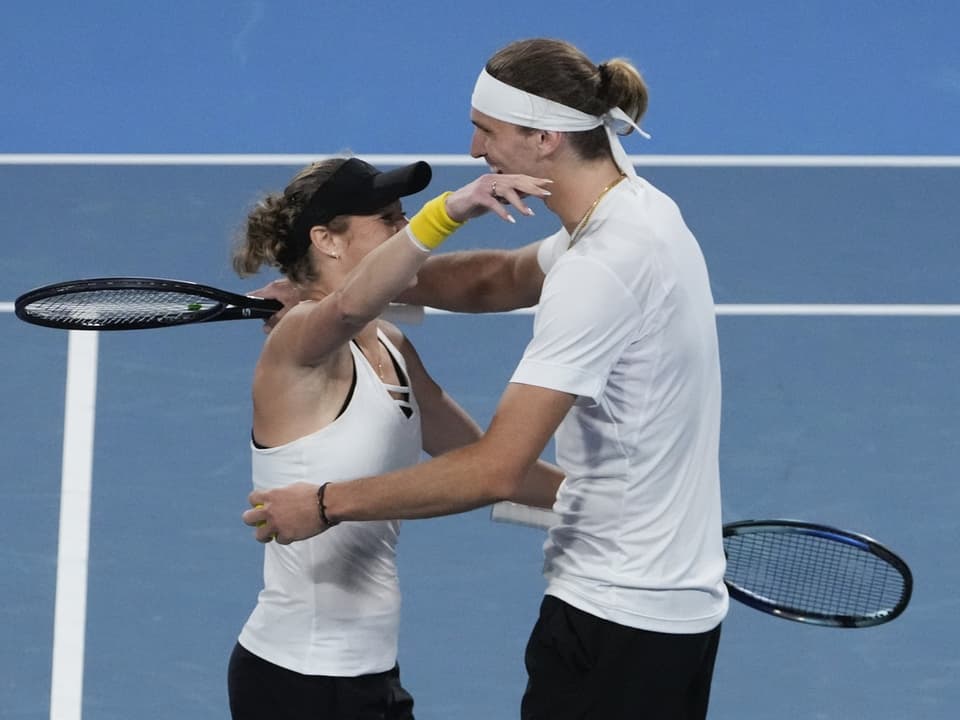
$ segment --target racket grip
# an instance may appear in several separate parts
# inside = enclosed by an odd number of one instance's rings
[[[411,325],[418,325],[422,323],[425,315],[424,306],[399,303],[391,303],[380,316],[388,322]]]
[[[546,529],[557,523],[559,517],[553,510],[506,501],[502,501],[494,504],[491,511],[491,517],[492,521],[523,525],[537,528]]]

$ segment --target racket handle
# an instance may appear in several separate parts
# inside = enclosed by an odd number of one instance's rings
[[[492,505],[491,516],[492,521],[523,525],[543,529],[547,529],[558,522],[559,517],[553,510],[506,501],[502,501]]]
[[[391,303],[381,315],[382,318],[390,322],[395,323],[411,325],[418,325],[422,323],[425,315],[424,307],[419,305],[415,305],[399,303]]]

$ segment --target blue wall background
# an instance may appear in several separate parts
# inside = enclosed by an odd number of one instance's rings
[[[648,144],[632,139],[629,151],[665,154],[960,154],[960,50],[955,35],[960,19],[960,6],[950,0],[810,0],[800,3],[747,0],[725,3],[691,0],[672,3],[560,0],[547,4],[487,0],[481,3],[301,0],[281,2],[156,0],[16,3],[5,9],[0,31],[0,152],[103,152],[332,153],[348,147],[359,153],[466,153],[469,139],[468,106],[473,81],[486,59],[499,47],[522,36],[555,36],[573,41],[598,62],[614,56],[628,56],[645,73],[651,88],[651,107],[645,124],[655,138]]]

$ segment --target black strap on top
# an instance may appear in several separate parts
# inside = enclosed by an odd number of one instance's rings
[[[396,359],[384,344],[396,372],[400,385],[408,389],[401,394],[405,397],[400,398],[408,403],[410,400],[410,382]],[[413,413],[412,407],[401,405],[401,410],[407,418],[411,417]]]

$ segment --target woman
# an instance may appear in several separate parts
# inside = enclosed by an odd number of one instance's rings
[[[411,283],[431,251],[469,217],[491,210],[508,219],[510,215],[484,190],[490,181],[482,179],[431,201],[408,224],[399,199],[423,190],[432,176],[428,164],[419,163],[384,173],[356,158],[338,158],[317,163],[300,172],[282,193],[267,195],[247,217],[246,231],[234,253],[234,268],[243,276],[272,265],[297,289],[299,301],[269,333],[253,375],[252,471],[254,487],[263,491],[307,479],[349,477],[383,472],[416,463],[422,450],[434,456],[478,438],[480,428],[430,379],[414,349],[397,328],[377,318],[390,300]],[[231,655],[228,676],[230,708],[235,719],[412,718],[412,697],[401,687],[396,659],[400,601],[395,561],[398,521],[345,523],[333,532],[296,545],[269,544],[265,547],[264,587]],[[546,181],[516,176],[497,179],[517,210],[529,212],[520,195],[541,195]],[[543,464],[535,470],[558,485],[558,471]],[[314,511],[324,514],[323,498],[317,497]]]

